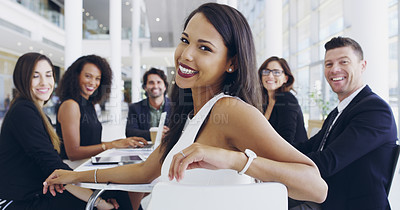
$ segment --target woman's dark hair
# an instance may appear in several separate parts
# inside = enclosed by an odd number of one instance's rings
[[[38,62],[43,60],[48,62],[52,69],[53,77],[55,79],[55,70],[53,65],[50,59],[44,55],[37,53],[31,52],[23,55],[18,59],[14,69],[13,76],[13,80],[16,91],[16,94],[10,105],[10,109],[16,100],[22,98],[33,102],[39,113],[42,119],[45,128],[50,138],[55,149],[60,153],[60,141],[57,135],[44,112],[43,111],[37,100],[33,95],[31,86],[35,68]]]
[[[262,80],[262,71],[267,68],[268,64],[273,61],[275,61],[279,63],[288,79],[286,83],[282,84],[282,86],[275,90],[275,93],[286,92],[288,92],[292,90],[294,91],[293,86],[295,80],[293,75],[287,62],[284,58],[280,58],[276,56],[273,56],[264,61],[264,62],[260,67],[258,71],[259,79],[262,91],[263,91],[262,98],[263,105],[268,104],[268,91],[264,88]]]
[[[232,73],[225,73],[224,81],[221,88],[224,93],[241,98],[245,102],[256,107],[261,111],[260,88],[256,71],[255,49],[251,30],[244,16],[238,11],[230,6],[214,3],[207,3],[202,5],[191,13],[186,20],[184,24],[184,30],[193,16],[198,13],[202,13],[220,34],[228,51],[227,55],[229,59],[233,58],[234,70]],[[181,89],[175,84],[173,87],[171,95],[172,107],[170,118],[170,130],[165,137],[162,143],[163,156],[160,161],[164,160],[169,152],[179,139],[188,115],[193,109],[193,103],[192,94],[190,89]]]
[[[95,65],[101,72],[101,79],[100,84],[96,91],[88,98],[95,104],[102,101],[107,99],[109,95],[111,90],[112,78],[112,72],[111,68],[106,59],[96,55],[87,55],[79,58],[70,66],[64,74],[56,91],[61,101],[72,99],[79,101],[81,94],[81,89],[79,83],[79,77],[84,65],[89,63]]]
[[[164,96],[168,91],[168,84],[167,77],[163,71],[159,69],[154,68],[150,68],[148,71],[147,70],[143,76],[143,81],[142,88],[144,89],[146,86],[148,80],[148,76],[151,74],[154,74],[159,76],[163,81],[166,89],[164,93]],[[146,94],[147,96],[147,93]]]

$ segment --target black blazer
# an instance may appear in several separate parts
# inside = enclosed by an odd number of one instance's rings
[[[18,99],[11,107],[4,119],[1,131],[0,138],[0,198],[11,200],[26,200],[42,196],[43,181],[56,169],[64,169],[71,170],[61,159],[51,142],[50,138],[46,131],[42,120],[36,107],[31,101],[23,99]]]
[[[150,141],[150,115],[148,98],[146,98],[139,102],[135,103],[129,105],[129,110],[127,120],[126,128],[125,132],[127,138],[128,137],[136,136],[145,138],[148,141]],[[166,96],[164,106],[162,111],[167,113],[165,125],[168,125],[169,114],[171,105],[170,101]]]
[[[282,137],[291,144],[299,143],[307,138],[307,134],[305,129],[303,115],[301,108],[296,97],[292,93],[288,92],[282,92],[278,93],[277,92],[275,97],[276,101],[271,114],[269,121],[272,126],[278,133]],[[265,105],[264,112],[266,108]]]
[[[315,162],[319,169],[322,177],[328,183],[328,195],[326,200],[322,205],[322,209],[327,210],[334,210],[375,209],[377,210],[390,209],[388,200],[386,190],[391,174],[392,160],[395,149],[397,137],[397,130],[394,118],[391,109],[387,103],[373,92],[367,85],[361,91],[342,112],[332,128],[326,142],[324,150],[321,152],[317,151],[323,136],[327,128],[327,124],[324,123],[321,130],[308,141],[301,144],[296,147],[308,156]],[[332,117],[332,113],[328,115],[326,122]]]

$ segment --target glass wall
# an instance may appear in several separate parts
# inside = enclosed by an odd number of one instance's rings
[[[324,44],[332,37],[343,35],[345,30],[352,26],[346,25],[344,14],[344,8],[348,2],[341,0],[282,0],[283,4],[282,10],[283,14],[282,18],[283,24],[283,41],[282,45],[283,53],[283,57],[287,59],[294,73],[295,79],[295,89],[297,92],[296,96],[301,104],[306,121],[309,119],[323,119],[326,114],[326,110],[330,110],[338,104],[337,98],[329,86],[324,77],[324,73],[323,62],[325,54]],[[399,100],[400,88],[398,84],[400,78],[398,61],[400,60],[400,55],[397,51],[400,49],[399,34],[399,13],[398,0],[387,0],[389,21],[388,28],[389,42],[387,43],[389,48],[389,77],[387,81],[389,82],[389,101],[395,116],[398,123],[400,106]],[[253,31],[255,37],[256,45],[260,50],[257,54],[259,59],[262,54],[262,49],[266,48],[261,34],[269,33],[267,28],[261,28],[264,19],[258,11],[265,9],[265,0],[252,1],[250,0],[245,0],[238,3],[238,9],[245,14],[251,25],[256,17],[260,23],[260,27]]]
[[[61,28],[64,28],[64,17],[63,13],[62,8],[51,1],[45,0],[12,0],[10,1],[16,2],[33,12],[43,17],[54,24]]]

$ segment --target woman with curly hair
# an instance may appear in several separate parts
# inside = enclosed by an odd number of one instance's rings
[[[107,99],[109,95],[112,82],[112,71],[107,61],[103,58],[96,55],[87,55],[79,58],[68,68],[63,77],[57,90],[57,93],[61,101],[57,114],[57,119],[56,130],[63,143],[61,146],[61,157],[65,159],[76,160],[80,160],[94,156],[105,150],[113,148],[140,147],[148,143],[145,139],[138,137],[132,137],[124,139],[120,139],[109,142],[101,142],[102,126],[96,114],[94,105]]]

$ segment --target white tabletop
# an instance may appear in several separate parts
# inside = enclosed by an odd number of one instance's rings
[[[155,183],[154,180],[152,183],[146,184],[131,184],[99,183],[80,183],[75,185],[85,188],[95,189],[116,190],[135,192],[151,192],[151,191]],[[139,155],[144,158],[148,157],[152,151],[148,149],[111,149],[103,152],[97,155],[101,157],[118,156],[135,155]],[[98,164],[94,165],[91,163],[91,159],[89,159],[76,168],[74,171],[85,171],[89,170],[109,168],[118,166],[118,164],[110,164],[100,165]]]

